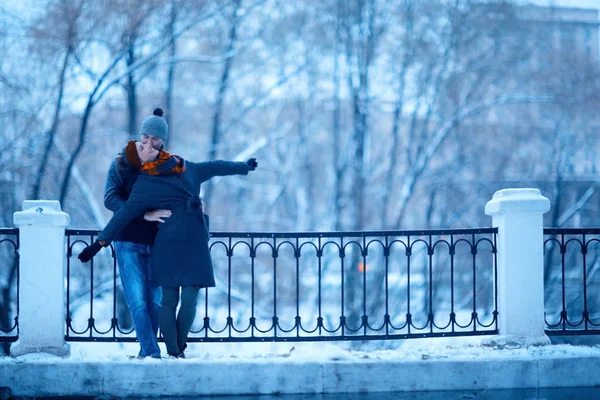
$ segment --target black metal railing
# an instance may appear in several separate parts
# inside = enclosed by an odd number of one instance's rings
[[[2,272],[1,278],[3,281],[0,294],[0,342],[15,342],[18,338],[19,293],[19,232],[17,228],[0,228],[0,269]]]
[[[210,246],[217,284],[215,288],[203,289],[199,297],[198,312],[190,337],[190,342],[372,340],[498,334],[496,228],[476,229],[413,231],[294,233],[213,233]],[[118,292],[120,287],[113,249],[104,249],[90,264],[82,264],[75,258],[83,247],[93,241],[99,232],[95,230],[68,230],[66,341],[135,341],[131,329],[120,328]]]
[[[600,334],[600,229],[544,228],[544,251],[545,311],[546,334],[551,335],[585,335]]]
[[[86,340],[93,341],[135,341],[135,337],[127,336],[133,334],[133,328],[122,329],[118,322],[117,313],[118,303],[117,289],[120,284],[118,280],[116,259],[113,246],[104,250],[87,265],[80,264],[76,257],[78,253],[76,246],[80,246],[79,250],[94,242],[96,237],[100,231],[96,230],[76,230],[66,229],[67,241],[67,259],[66,266],[67,270],[66,307],[67,312],[65,340],[78,341]],[[108,304],[111,316],[108,327],[96,322],[95,311],[98,312],[98,307],[94,307],[99,301],[105,308],[107,304],[105,300],[108,294],[112,299]],[[75,323],[73,316],[74,311],[78,314],[84,314],[88,311],[85,323]],[[72,261],[74,256],[77,267],[73,268]],[[74,240],[73,237],[83,237]],[[102,314],[106,315],[105,309]],[[121,304],[121,308],[126,306]]]

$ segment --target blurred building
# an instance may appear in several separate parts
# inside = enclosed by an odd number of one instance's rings
[[[600,58],[599,54],[600,50],[599,31],[599,9],[592,9],[557,7],[524,6],[519,8],[518,15],[519,19],[524,19],[533,23],[536,31],[541,34],[541,45],[543,50],[564,55],[587,55],[597,62]]]

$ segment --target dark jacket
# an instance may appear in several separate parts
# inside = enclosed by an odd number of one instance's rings
[[[201,287],[211,287],[215,285],[212,265],[208,244],[208,231],[204,220],[199,197],[201,183],[215,176],[236,175],[246,175],[249,170],[248,163],[217,161],[198,163],[186,162],[186,171],[180,176],[170,176],[162,177],[142,175],[139,176],[126,203],[113,217],[97,238],[107,244],[113,241],[128,224],[147,209],[169,209],[173,214],[158,226],[158,231],[152,251],[152,284],[163,286],[180,286],[197,285]]]
[[[121,209],[130,196],[133,187],[140,173],[128,163],[125,157],[118,156],[111,164],[108,173],[104,195],[104,206],[115,213]],[[157,222],[146,221],[143,217],[145,209],[141,215],[137,215],[128,225],[121,230],[114,240],[150,245],[153,245],[157,230]]]

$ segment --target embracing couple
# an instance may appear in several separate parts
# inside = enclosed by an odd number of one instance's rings
[[[201,184],[215,176],[245,175],[257,168],[256,159],[252,158],[245,162],[214,161],[194,163],[167,152],[162,148],[168,137],[168,128],[161,109],[155,109],[153,115],[144,119],[140,131],[140,141],[130,141],[110,166],[104,198],[105,206],[115,213],[96,241],[82,251],[77,258],[86,263],[113,241],[124,292],[140,346],[138,357],[161,358],[157,337],[159,324],[169,357],[184,358],[187,339],[195,317],[199,289],[215,286],[213,270],[208,243],[209,237],[208,216],[204,214],[202,201],[199,196]],[[181,298],[179,312],[175,312]]]

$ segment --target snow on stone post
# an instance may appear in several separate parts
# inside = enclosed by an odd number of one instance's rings
[[[65,290],[64,286],[66,249],[65,244],[65,229],[69,222],[69,215],[62,211],[59,201],[27,200],[23,202],[22,211],[15,213],[13,217],[14,224],[19,228],[20,255],[19,310],[18,320],[19,328],[19,338],[11,348],[11,355],[16,356],[24,354],[42,352],[62,356],[68,356],[70,351],[69,346],[64,342],[65,328]]]
[[[543,214],[550,210],[550,201],[534,188],[506,189],[497,191],[485,207],[485,213],[493,217],[493,226],[498,228],[497,253],[498,265],[499,338],[488,340],[493,344],[521,345],[521,346],[550,344],[549,338],[545,334],[544,307]]]

